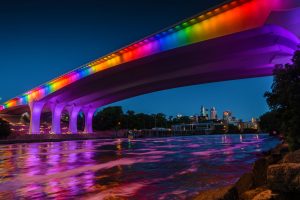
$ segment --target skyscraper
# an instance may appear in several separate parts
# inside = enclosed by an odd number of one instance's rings
[[[217,112],[215,107],[212,107],[210,111],[210,119],[213,120],[217,119]]]
[[[227,122],[231,121],[232,115],[233,114],[229,111],[224,111],[223,114],[223,120]]]
[[[201,106],[200,113],[201,118],[202,117],[206,117],[206,110],[204,106]]]

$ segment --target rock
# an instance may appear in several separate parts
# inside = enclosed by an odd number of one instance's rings
[[[254,183],[253,186],[257,187],[265,185],[267,182],[267,174],[268,162],[266,158],[263,158],[259,159],[254,163],[252,173],[253,171],[253,179]]]
[[[288,193],[295,192],[300,192],[300,163],[283,163],[281,164],[277,164],[271,165],[268,167],[267,174],[267,182],[269,187],[274,191],[284,192]]]
[[[283,158],[285,154],[275,153],[274,153],[270,154],[270,155],[266,157],[266,159],[268,163],[268,165],[276,164],[280,162]]]
[[[253,173],[249,172],[251,173],[246,173],[242,175],[240,179],[238,180],[234,186],[234,187],[236,190],[239,196],[246,191],[252,188],[254,184]]]
[[[300,198],[299,194],[293,193],[277,193],[264,186],[262,187],[260,187],[247,191],[240,196],[239,200],[270,200],[268,199],[277,200],[299,200]]]
[[[271,190],[266,190],[264,191],[263,191],[256,195],[252,200],[269,200],[274,199],[274,195],[273,195]]]
[[[293,152],[286,154],[288,155],[285,155],[281,162],[282,163],[300,163],[300,150],[298,150]]]
[[[204,191],[199,193],[194,199],[195,200],[236,200],[238,199],[234,189],[233,190],[233,186],[227,186],[225,187],[220,188]]]
[[[289,151],[288,144],[280,144],[268,153],[270,154],[266,157],[269,165],[271,164],[275,164],[279,162],[279,161],[283,159],[283,158]]]
[[[240,200],[252,200],[255,196],[264,191],[268,189],[265,187],[260,187],[250,190],[247,191],[240,195]]]

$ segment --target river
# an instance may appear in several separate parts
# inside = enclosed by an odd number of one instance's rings
[[[0,145],[0,199],[113,199],[189,199],[202,190],[223,186],[234,183],[243,173],[250,170],[253,162],[263,154],[261,153],[268,150],[280,143],[277,139],[264,134],[250,134],[248,135],[212,135],[154,138],[127,140],[129,139],[108,139],[73,141]]]

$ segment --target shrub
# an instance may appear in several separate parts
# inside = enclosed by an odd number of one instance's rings
[[[0,139],[4,139],[11,133],[10,126],[8,122],[0,118]]]

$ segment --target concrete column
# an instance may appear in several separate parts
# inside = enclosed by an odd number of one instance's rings
[[[30,123],[29,134],[40,134],[40,123],[42,110],[45,103],[43,102],[30,102],[29,105],[31,113],[30,114]]]
[[[69,113],[69,132],[73,133],[74,134],[78,133],[77,124],[78,115],[81,109],[81,107],[72,106],[72,107],[68,109]]]
[[[87,109],[83,109],[83,110],[85,117],[85,125],[84,132],[87,133],[93,133],[93,126],[92,124],[94,112],[97,110],[94,108],[89,108]]]
[[[52,117],[52,123],[51,132],[57,134],[61,134],[61,115],[63,110],[65,106],[65,104],[63,103],[56,103],[51,105]]]

